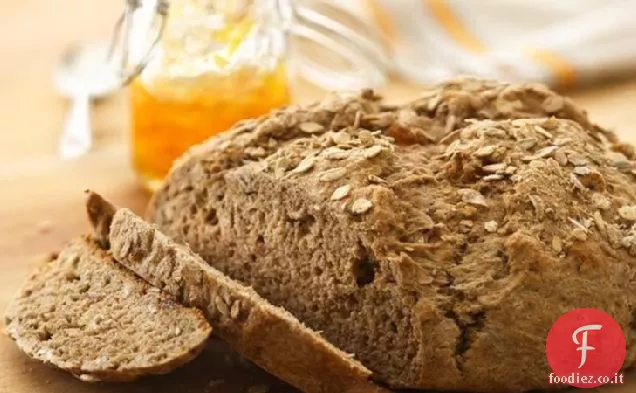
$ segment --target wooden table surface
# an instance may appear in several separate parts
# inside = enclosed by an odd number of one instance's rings
[[[0,312],[4,311],[9,298],[17,289],[38,256],[57,250],[65,241],[87,229],[83,209],[83,189],[89,188],[102,192],[116,203],[141,212],[149,196],[137,186],[129,164],[127,150],[127,111],[125,94],[121,93],[94,106],[93,123],[96,134],[96,147],[90,154],[77,161],[63,162],[56,158],[55,151],[68,103],[54,92],[51,77],[57,60],[63,49],[77,40],[88,41],[106,37],[121,8],[122,1],[40,0],[0,1],[0,60],[0,286]],[[0,338],[0,393],[173,392],[246,392],[249,387],[262,384],[279,393],[291,391],[279,382],[239,360],[220,344],[214,344],[196,361],[171,375],[151,378],[129,385],[95,384],[82,383],[63,373],[43,366],[28,359],[17,350],[9,339],[2,334]],[[636,142],[636,78],[569,93],[588,109],[593,119],[603,125],[614,128],[627,141]],[[415,95],[417,90],[396,81],[386,88],[385,95],[396,100]],[[626,385],[601,388],[602,393],[626,393],[636,391],[636,375],[631,375]],[[319,95],[318,91],[301,86],[296,97],[300,101],[307,101]]]

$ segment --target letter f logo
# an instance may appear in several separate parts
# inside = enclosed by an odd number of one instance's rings
[[[620,371],[626,357],[626,341],[621,325],[613,318],[603,311],[591,308],[580,308],[568,312],[558,318],[550,330],[546,339],[546,356],[555,377],[555,382],[559,383],[556,376],[577,376],[574,382],[566,381],[570,386],[581,388],[595,388],[603,385]],[[584,377],[578,378],[579,373],[587,374],[587,380],[583,381]]]
[[[581,346],[577,348],[577,351],[581,351],[581,361],[578,367],[579,369],[585,364],[586,360],[587,351],[593,350],[597,349],[588,345],[588,331],[593,330],[601,330],[602,325],[586,325],[582,326],[575,330],[572,336],[572,339],[574,343]],[[581,342],[577,339],[577,335],[582,332],[582,338]]]

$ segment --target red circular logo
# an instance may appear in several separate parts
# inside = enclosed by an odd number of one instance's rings
[[[583,388],[594,388],[605,384],[618,378],[618,372],[623,365],[626,354],[626,341],[620,325],[608,314],[600,310],[589,308],[581,308],[569,312],[560,317],[551,328],[546,341],[546,351],[547,359],[554,373],[549,376],[552,383],[565,383],[574,387]]]

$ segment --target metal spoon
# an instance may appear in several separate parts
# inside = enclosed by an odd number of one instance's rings
[[[63,95],[73,100],[72,109],[68,115],[62,135],[59,142],[58,153],[62,159],[69,159],[79,157],[90,150],[92,143],[92,134],[90,120],[90,103],[92,99],[104,97],[116,90],[121,84],[116,72],[108,63],[109,46],[104,43],[92,43],[94,44],[77,45],[70,47],[63,55],[54,76],[56,88]]]

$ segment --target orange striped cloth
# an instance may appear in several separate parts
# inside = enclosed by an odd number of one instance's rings
[[[329,0],[346,8],[382,32],[393,52],[393,65],[396,71],[417,81],[429,83],[457,74],[470,74],[507,80],[538,80],[554,85],[571,85],[622,72],[636,72],[636,0],[457,0],[351,0],[345,1]]]

